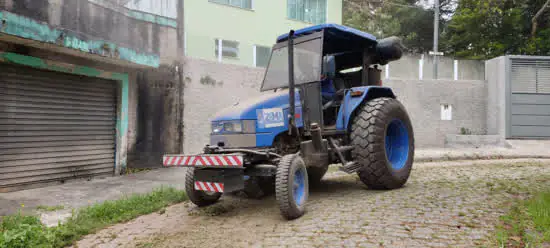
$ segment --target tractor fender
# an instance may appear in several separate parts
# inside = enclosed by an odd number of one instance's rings
[[[372,86],[363,86],[361,87],[354,87],[349,90],[344,97],[344,101],[339,110],[338,114],[337,129],[340,130],[348,130],[350,126],[350,122],[357,108],[363,103],[377,98],[384,97],[397,98],[393,92],[390,87]],[[357,92],[362,92],[361,96],[356,96]]]

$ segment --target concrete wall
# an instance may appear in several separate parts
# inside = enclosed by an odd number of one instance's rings
[[[384,84],[392,88],[408,110],[413,123],[417,147],[443,147],[445,142],[445,134],[460,134],[462,128],[468,129],[474,134],[486,134],[486,96],[487,89],[484,81],[424,80],[385,80]],[[184,140],[184,149],[186,153],[195,153],[200,152],[204,145],[209,143],[210,121],[216,112],[240,100],[259,95],[259,89],[263,76],[263,70],[255,68],[222,64],[204,60],[187,58],[185,65],[185,74],[186,84],[185,89]],[[441,120],[441,104],[448,104],[452,106],[452,120],[448,121]]]
[[[108,0],[6,0],[0,2],[1,33],[52,44],[86,53],[123,60],[142,65],[157,67],[162,63],[171,63],[180,57],[177,52],[177,20],[132,10],[119,6]]]
[[[462,128],[466,129],[477,135],[486,134],[486,82],[479,80],[468,81],[440,80],[385,80],[384,85],[392,88],[394,92],[406,108],[412,121],[415,134],[416,145],[419,147],[443,147],[445,143],[445,135],[450,134],[460,134]],[[452,120],[441,120],[441,104],[449,104],[452,108]]]
[[[506,70],[508,58],[503,56],[486,61],[487,89],[487,132],[491,135],[498,135],[504,138],[506,134]]]
[[[216,112],[241,100],[244,100],[261,94],[259,90],[264,73],[264,69],[224,64],[198,59],[186,58],[184,68],[185,87],[184,92],[184,151],[187,153],[193,153],[200,152],[204,146],[209,143],[209,134],[211,130],[210,122],[213,116]]]
[[[422,61],[422,73],[423,79],[433,79],[433,56],[414,54],[408,54],[399,60],[389,64],[389,79],[419,79],[420,75],[420,61]],[[485,66],[484,61],[478,60],[457,60],[457,80],[485,80]],[[439,57],[438,70],[438,79],[454,79],[455,72],[454,59],[450,57]],[[386,74],[385,72],[386,68],[385,66],[379,68],[383,70],[382,77],[385,78]]]

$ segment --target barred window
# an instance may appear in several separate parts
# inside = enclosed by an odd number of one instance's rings
[[[245,9],[252,9],[252,0],[209,0],[209,2],[228,5]]]
[[[326,18],[327,0],[288,0],[287,5],[288,18],[315,24],[321,24],[326,22]]]

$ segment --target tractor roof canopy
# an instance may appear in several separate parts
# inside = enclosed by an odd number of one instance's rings
[[[374,54],[378,43],[375,36],[349,27],[335,24],[323,24],[305,28],[295,31],[294,36],[294,62],[295,84],[299,85],[319,81],[322,73],[322,58],[327,55],[336,56],[336,69],[340,70],[360,66],[363,64],[363,54],[365,51]],[[288,87],[288,33],[277,37],[277,43],[273,48],[270,59],[262,85],[261,91]]]
[[[323,54],[329,54],[345,52],[352,50],[357,50],[361,51],[366,48],[371,47],[377,43],[377,39],[374,35],[352,28],[336,24],[322,24],[300,29],[295,31],[295,37],[305,36],[320,31],[324,31],[323,50]],[[277,43],[278,43],[288,40],[288,33],[282,35],[277,38]]]

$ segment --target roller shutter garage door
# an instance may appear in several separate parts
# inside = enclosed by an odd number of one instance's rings
[[[39,186],[45,183],[57,182],[69,179],[89,177],[101,175],[113,175],[115,162],[116,90],[117,82],[100,79],[4,65],[0,63],[0,192],[10,191]]]
[[[534,59],[511,59],[511,71],[510,122],[510,130],[509,134],[510,138],[550,139],[550,60]]]

